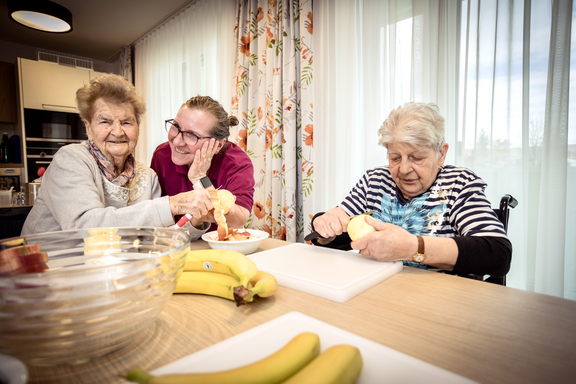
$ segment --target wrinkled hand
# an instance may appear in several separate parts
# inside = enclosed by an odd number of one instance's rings
[[[371,217],[366,217],[366,222],[374,227],[377,231],[364,236],[351,244],[352,248],[359,250],[362,255],[366,256],[370,256],[379,261],[411,260],[417,249],[417,237],[401,227],[396,225],[379,221]]]
[[[220,150],[219,142],[212,138],[204,143],[201,149],[196,150],[195,156],[193,162],[190,166],[188,173],[188,177],[191,182],[194,183],[201,179],[203,177],[207,176],[208,171],[210,168],[213,156]]]
[[[324,239],[320,238],[316,240],[323,245],[333,241],[336,236],[346,232],[347,226],[350,219],[342,207],[337,207],[327,211],[327,212],[313,220],[314,228]]]
[[[202,190],[195,190],[178,194],[169,198],[171,212],[173,216],[182,215],[188,213],[192,216],[191,221],[192,224],[199,223],[201,219],[206,218],[213,207],[208,190],[200,189]]]

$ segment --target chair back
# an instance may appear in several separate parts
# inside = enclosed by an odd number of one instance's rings
[[[517,206],[518,202],[512,195],[506,194],[501,198],[499,208],[493,209],[493,210],[498,218],[502,223],[505,231],[507,234],[508,226],[509,214],[509,210]],[[506,276],[497,277],[493,276],[489,276],[485,279],[483,275],[470,274],[464,274],[459,276],[483,281],[501,285],[506,286]]]
[[[517,206],[518,202],[512,195],[506,194],[501,199],[499,208],[493,210],[498,218],[502,223],[506,233],[508,229],[509,209]]]

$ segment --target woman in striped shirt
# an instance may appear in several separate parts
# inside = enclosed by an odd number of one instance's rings
[[[484,193],[487,184],[467,168],[444,166],[448,145],[444,139],[444,119],[438,112],[437,105],[411,102],[392,111],[379,130],[379,144],[387,148],[389,165],[368,170],[340,205],[324,213],[317,214],[313,219],[313,228],[323,236],[315,240],[313,244],[342,249],[355,249],[380,261],[392,261],[401,260],[407,265],[430,269],[440,269],[459,274],[488,274],[494,276],[505,276],[510,267],[512,247],[502,224],[493,211]],[[364,220],[377,230],[352,242],[347,233],[348,223],[352,216],[374,210],[373,214]]]

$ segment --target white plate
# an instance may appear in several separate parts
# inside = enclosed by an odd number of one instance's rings
[[[404,269],[401,261],[393,262],[379,262],[372,258],[355,253],[299,243],[296,243],[252,254],[247,256],[256,263],[258,269],[270,273],[275,276],[279,285],[300,291],[340,303],[345,302]]]
[[[11,356],[0,354],[0,383],[13,384],[23,384],[27,383],[28,379],[28,371],[25,365],[19,360]]]
[[[319,335],[322,351],[333,345],[346,343],[358,347],[363,357],[363,369],[357,383],[361,384],[402,383],[475,383],[469,379],[394,350],[298,312],[291,312],[282,316],[162,367],[151,372],[152,375],[162,375],[166,374],[219,371],[234,368],[252,363],[262,359],[278,350],[294,337],[303,332],[313,332]]]

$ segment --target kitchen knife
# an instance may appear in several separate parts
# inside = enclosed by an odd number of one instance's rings
[[[305,241],[310,241],[319,237],[323,237],[316,231],[313,231],[304,238]],[[359,215],[355,215],[349,218],[351,219],[354,217],[362,215],[370,215],[376,211],[374,210],[370,210],[372,211],[369,211]]]

